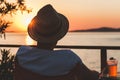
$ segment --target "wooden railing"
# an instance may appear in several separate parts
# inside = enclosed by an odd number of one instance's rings
[[[101,72],[104,69],[104,67],[106,67],[107,64],[107,50],[120,50],[120,46],[70,46],[70,45],[57,45],[56,48],[70,48],[70,49],[97,49],[100,50],[100,53],[101,55],[100,55],[101,62],[100,63],[101,63]],[[7,45],[7,44],[0,44],[0,47],[19,47],[22,46],[22,45]],[[28,46],[35,47],[35,45],[28,45]],[[24,46],[24,45],[23,45]]]

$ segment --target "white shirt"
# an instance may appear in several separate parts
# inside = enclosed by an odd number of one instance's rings
[[[37,73],[48,76],[54,76],[63,75],[69,73],[72,68],[76,65],[76,63],[80,62],[82,63],[81,59],[73,52],[70,50],[52,50],[54,51],[49,50],[37,49],[39,48],[25,46],[21,46],[18,51],[16,55],[19,63],[22,67]]]

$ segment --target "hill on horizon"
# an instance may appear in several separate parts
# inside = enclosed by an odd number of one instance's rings
[[[99,28],[95,28],[83,30],[73,30],[69,32],[120,32],[120,28],[115,28],[105,27],[101,27]]]

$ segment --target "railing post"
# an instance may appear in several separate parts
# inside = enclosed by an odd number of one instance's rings
[[[106,48],[102,48],[101,51],[101,71],[106,68],[107,64],[107,49]],[[106,74],[106,69],[104,73]]]

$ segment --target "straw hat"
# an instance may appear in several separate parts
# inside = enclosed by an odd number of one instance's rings
[[[57,12],[56,11],[56,10],[49,4],[45,6],[38,11],[37,15],[33,18],[28,26],[28,33],[30,37],[36,41],[42,42],[45,43],[50,43],[54,42],[53,43],[59,40],[63,37],[64,37],[67,32],[68,32],[69,24],[69,23],[66,17],[63,15]]]

